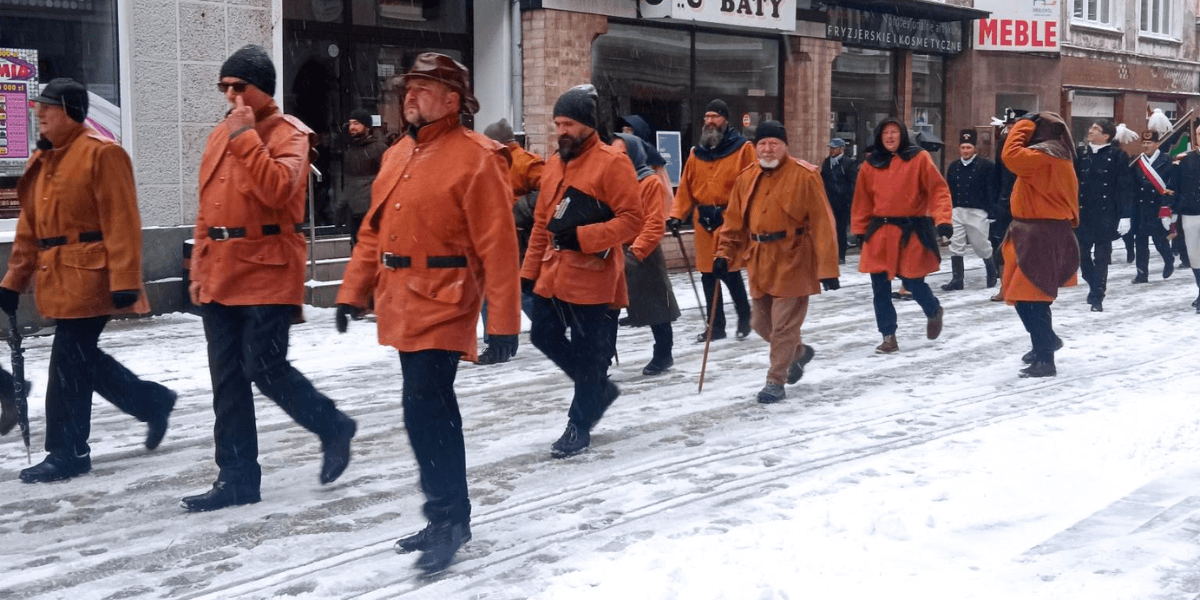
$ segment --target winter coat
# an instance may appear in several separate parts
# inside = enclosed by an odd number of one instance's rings
[[[711,272],[714,247],[714,233],[704,227],[702,221],[707,214],[719,216],[728,204],[734,182],[743,169],[757,161],[753,144],[747,142],[735,151],[719,159],[708,161],[698,158],[694,147],[683,169],[670,216],[683,221],[696,208],[694,239],[695,251],[694,259],[698,270],[704,273]]]
[[[1054,300],[1057,290],[1040,288],[1033,281],[1040,276],[1031,276],[1030,270],[1062,272],[1058,287],[1074,285],[1074,273],[1079,261],[1078,247],[1070,230],[1079,223],[1079,186],[1071,160],[1057,158],[1025,146],[1037,127],[1035,121],[1023,120],[1014,125],[1007,138],[1003,151],[1003,163],[1017,177],[1010,200],[1013,223],[1002,245],[1004,268],[1001,291],[1009,305],[1019,301],[1049,302]],[[1027,230],[1014,235],[1014,230],[1024,226]]]
[[[511,164],[509,173],[515,201],[539,189],[541,175],[545,162],[542,157],[523,148],[517,142],[509,142],[507,146],[511,157]]]
[[[1133,179],[1136,185],[1132,203],[1133,220],[1137,225],[1138,233],[1149,235],[1163,230],[1159,215],[1160,207],[1171,205],[1171,196],[1159,193],[1154,185],[1142,171],[1139,158],[1131,167]],[[1169,190],[1177,176],[1178,168],[1166,153],[1160,151],[1151,162],[1152,167],[1164,181]]]
[[[953,208],[969,208],[986,210],[990,218],[994,217],[997,211],[996,203],[998,195],[996,174],[994,164],[981,156],[976,155],[969,165],[964,165],[961,160],[955,160],[947,167],[945,179],[951,192]]]
[[[282,114],[273,102],[256,114],[256,126],[232,138],[224,121],[217,125],[209,136],[201,159],[199,177],[199,205],[194,233],[195,245],[192,257],[192,281],[200,284],[200,303],[214,302],[234,306],[280,304],[299,305],[303,303],[306,265],[306,239],[295,228],[304,221],[311,143],[316,138],[312,131],[296,118]],[[244,237],[214,239],[209,236],[210,228],[244,229]],[[264,227],[279,232],[265,235]]]
[[[788,157],[775,169],[768,171],[756,163],[744,171],[735,182],[725,220],[719,234],[719,246],[715,254],[733,263],[744,264],[748,270],[751,297],[802,297],[820,293],[819,280],[839,277],[837,240],[835,223],[817,167]],[[783,238],[758,242],[752,236],[783,234]]]
[[[1170,205],[1174,214],[1195,216],[1200,215],[1200,153],[1194,151],[1188,153],[1178,162],[1174,180],[1170,188],[1176,192],[1171,198]]]
[[[469,361],[477,360],[476,327],[484,296],[489,300],[487,332],[492,335],[514,335],[519,333],[520,288],[517,276],[518,260],[506,147],[462,126],[456,113],[450,115],[398,140],[384,155],[382,169],[372,189],[372,206],[365,219],[335,302],[364,308],[373,294],[379,343],[406,353],[434,349],[460,352]]]
[[[30,159],[16,187],[21,209],[7,272],[0,286],[19,292],[25,291],[33,279],[38,312],[49,319],[66,319],[149,312],[150,308],[142,281],[141,229],[132,164],[125,150],[86,127],[82,127],[55,149],[36,151]],[[138,301],[128,308],[117,309],[112,305],[112,291],[138,290]],[[65,237],[66,244],[41,249],[39,241]],[[100,238],[93,241],[80,241],[81,233],[85,239]]]
[[[640,233],[627,250],[633,257],[626,256],[624,267],[629,296],[627,311],[632,326],[645,326],[671,322],[681,315],[668,275],[664,256],[660,246],[664,231],[664,217],[662,209],[666,191],[659,177],[652,173],[639,180],[639,195],[645,217]]]
[[[578,155],[565,164],[557,153],[549,159],[543,172],[533,232],[521,271],[521,278],[535,281],[534,294],[580,305],[606,305],[617,309],[628,305],[628,295],[624,272],[624,253],[621,246],[634,240],[641,228],[644,217],[635,172],[625,153],[600,142],[597,134],[593,134],[583,144]],[[578,226],[577,236],[581,251],[556,250],[547,226],[568,189],[572,187],[606,205],[615,214],[609,221]],[[594,255],[611,249],[605,259]]]
[[[371,187],[380,169],[383,154],[387,150],[387,146],[372,135],[350,138],[350,145],[343,158],[343,183],[340,204],[348,207],[353,215],[358,216],[365,215],[371,204]]]
[[[1079,227],[1088,229],[1099,239],[1118,239],[1117,228],[1119,218],[1128,211],[1136,187],[1129,168],[1130,158],[1120,147],[1110,144],[1094,152],[1087,143],[1077,150],[1075,169],[1079,186]]]
[[[848,210],[852,204],[853,199],[858,167],[848,155],[843,154],[839,158],[837,165],[831,167],[832,157],[826,157],[819,168],[826,196],[834,209],[843,210]]]
[[[893,155],[885,168],[876,167],[869,161],[860,166],[851,216],[851,230],[856,235],[864,237],[874,218],[931,218],[935,226],[953,223],[950,190],[927,151],[921,150],[907,160],[898,155]],[[859,266],[859,272],[870,273],[886,272],[889,277],[919,278],[939,270],[940,255],[919,242],[916,231],[906,237],[900,225],[886,223],[879,226],[863,244]]]

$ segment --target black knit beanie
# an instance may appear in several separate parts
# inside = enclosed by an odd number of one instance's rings
[[[269,96],[273,96],[275,92],[276,78],[276,70],[267,52],[263,47],[253,44],[249,44],[239,49],[225,61],[220,70],[219,77],[235,77],[253,85]]]
[[[767,138],[776,138],[787,144],[787,135],[783,124],[777,121],[769,120],[761,123],[757,126],[755,141],[757,142]]]
[[[710,101],[705,109],[706,113],[710,112],[714,112],[729,120],[730,115],[728,105],[721,99],[715,99]]]
[[[364,109],[359,108],[352,111],[347,120],[354,120],[369,128],[373,126],[373,119],[371,113],[370,113]]]
[[[589,127],[595,129],[597,125],[597,107],[598,95],[596,89],[590,84],[584,84],[574,87],[562,94],[556,102],[553,111],[553,117],[563,116],[569,118]]]

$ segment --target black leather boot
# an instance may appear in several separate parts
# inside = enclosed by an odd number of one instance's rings
[[[999,275],[997,266],[993,256],[984,260],[986,275],[986,287],[991,288],[995,286],[999,280]]]
[[[960,256],[951,256],[952,274],[952,279],[947,283],[941,286],[942,291],[947,291],[962,290],[964,286],[964,258]]]

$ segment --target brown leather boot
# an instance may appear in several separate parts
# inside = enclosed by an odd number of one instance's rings
[[[883,354],[891,354],[898,351],[898,343],[895,334],[889,335],[883,337],[883,342],[875,349],[876,353]]]
[[[940,307],[934,316],[929,318],[927,324],[927,339],[934,340],[938,338],[943,328],[943,321],[944,309]]]

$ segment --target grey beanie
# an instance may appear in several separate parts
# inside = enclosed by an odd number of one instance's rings
[[[504,117],[497,122],[489,125],[484,130],[484,135],[495,141],[506,144],[515,140],[514,132]]]
[[[266,50],[261,46],[253,44],[249,44],[239,49],[225,61],[220,70],[219,77],[236,77],[253,85],[271,97],[275,94],[276,76],[276,70]]]
[[[597,127],[597,107],[598,95],[596,89],[590,84],[582,84],[569,89],[560,96],[554,105],[553,117],[563,116],[574,120],[593,129]]]

